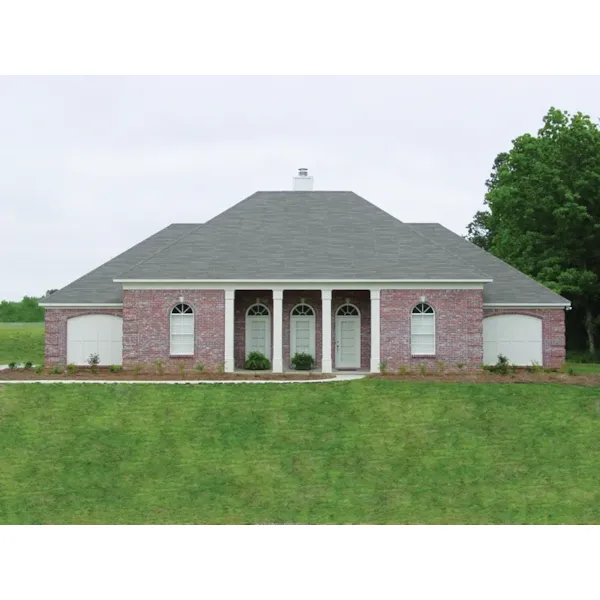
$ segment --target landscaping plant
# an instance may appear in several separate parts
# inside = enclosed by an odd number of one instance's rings
[[[98,354],[96,353],[91,353],[88,358],[87,361],[90,366],[93,373],[96,373],[98,369],[98,366],[100,362],[100,358]]]
[[[297,370],[309,370],[314,369],[315,361],[312,355],[308,353],[295,353],[291,360],[291,365]]]
[[[266,370],[271,368],[271,364],[265,355],[257,351],[249,353],[248,357],[245,362],[244,368],[250,370]]]

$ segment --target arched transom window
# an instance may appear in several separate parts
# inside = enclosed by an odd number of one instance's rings
[[[315,313],[312,307],[306,304],[299,304],[293,308],[292,312],[292,316],[314,316]]]
[[[412,355],[435,355],[435,313],[432,307],[425,303],[420,303],[413,308],[411,318],[411,349]]]
[[[337,311],[337,316],[360,316],[359,313],[358,309],[353,305],[349,304],[343,304]]]
[[[269,316],[269,310],[265,305],[261,304],[255,304],[250,306],[247,312],[247,316]]]
[[[173,307],[170,317],[170,354],[176,356],[194,355],[194,313],[192,308],[187,304],[180,303]]]

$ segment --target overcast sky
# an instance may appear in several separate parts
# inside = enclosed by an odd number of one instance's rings
[[[461,235],[483,200],[484,184],[496,154],[509,148],[512,139],[525,132],[536,132],[549,106],[600,116],[600,77],[568,77],[446,77],[284,77],[0,78],[0,247],[1,257],[0,299],[14,300],[62,287],[172,222],[203,222],[258,190],[290,190],[297,167],[307,167],[317,190],[353,190],[404,222],[439,222]]]

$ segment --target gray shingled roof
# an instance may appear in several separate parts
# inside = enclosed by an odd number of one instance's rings
[[[484,284],[484,303],[537,303],[542,304],[559,303],[570,304],[569,300],[553,292],[541,284],[494,256],[437,223],[411,224],[412,227],[426,238],[446,247],[451,252],[489,274],[494,282]]]
[[[491,279],[484,271],[451,254],[444,248],[431,242],[411,228],[353,192],[257,192],[185,236],[172,245],[120,275],[121,279],[298,279]]]
[[[569,303],[567,300],[438,224],[404,224],[352,192],[258,192],[204,224],[172,224],[40,302],[51,304],[74,303],[122,303],[122,286],[112,279],[440,279],[494,279],[484,285],[484,302],[489,303]]]
[[[123,295],[122,284],[114,283],[113,279],[123,271],[146,259],[199,226],[195,224],[172,224],[87,274],[47,297],[40,300],[41,303],[55,304],[70,303],[121,303]]]

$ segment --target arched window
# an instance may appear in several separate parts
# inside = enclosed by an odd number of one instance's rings
[[[192,309],[189,305],[180,303],[173,307],[170,317],[170,354],[176,356],[194,355],[194,314]]]
[[[254,304],[248,308],[247,312],[247,316],[269,316],[269,309],[265,305],[261,304]]]
[[[358,309],[353,305],[349,304],[341,305],[337,311],[337,316],[360,316]]]
[[[291,316],[314,316],[315,314],[314,310],[310,305],[302,303],[295,306],[292,311]]]
[[[433,309],[430,305],[423,303],[419,303],[413,308],[411,318],[411,351],[412,355],[435,355],[435,314]]]

